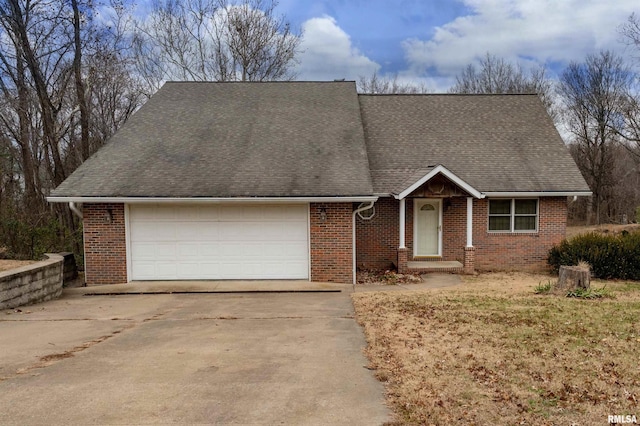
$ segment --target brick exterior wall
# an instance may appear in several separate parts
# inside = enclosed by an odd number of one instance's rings
[[[83,205],[84,250],[85,254],[85,281],[89,285],[127,283],[126,253],[126,239],[124,209],[124,204],[93,203]],[[107,211],[111,211],[112,221],[107,220]]]
[[[357,253],[356,264],[358,268],[371,269],[388,269],[397,264],[399,240],[399,220],[398,216],[399,208],[399,202],[392,198],[387,197],[383,198],[379,198],[375,205],[375,216],[369,220],[364,220],[356,215],[356,251]]]
[[[474,223],[473,244],[476,248],[475,259],[475,268],[482,270],[536,270],[547,269],[546,259],[548,251],[553,245],[558,243],[566,236],[567,206],[567,197],[545,197],[539,199],[539,228],[537,233],[488,233],[488,200],[474,200]]]
[[[352,203],[310,203],[310,229],[311,281],[323,282],[352,283],[352,219],[353,207]],[[326,214],[326,219],[322,219],[322,208]]]
[[[474,222],[473,226],[474,268],[481,270],[537,270],[546,268],[547,251],[565,237],[566,229],[567,207],[566,197],[545,197],[539,199],[539,231],[535,233],[488,233],[488,200],[474,200],[473,206]],[[385,269],[397,264],[399,239],[398,225],[399,201],[386,196],[376,201],[376,216],[368,221],[356,218],[357,246],[357,267],[362,268]],[[454,197],[443,200],[443,235],[442,260],[456,260],[465,265],[466,225],[466,197]],[[406,219],[405,240],[409,260],[419,260],[413,258],[413,199],[409,198],[406,201]],[[467,265],[470,259],[467,252]]]

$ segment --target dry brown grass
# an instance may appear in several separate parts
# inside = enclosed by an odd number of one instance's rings
[[[592,232],[607,234],[609,233],[613,234],[617,234],[623,231],[628,231],[630,232],[640,230],[640,224],[628,224],[624,225],[616,224],[600,224],[602,225],[582,226],[571,226],[567,227],[566,234],[567,238],[571,238],[577,235]]]
[[[9,270],[21,267],[36,262],[34,261],[30,261],[12,260],[0,259],[0,272]]]
[[[607,424],[607,415],[623,414],[640,415],[640,368],[637,355],[640,351],[640,283],[605,283],[614,298],[587,301],[532,293],[535,287],[550,280],[551,276],[503,273],[466,277],[462,286],[419,292],[392,292],[358,293],[353,295],[358,320],[364,327],[368,342],[367,355],[380,380],[386,383],[388,399],[395,411],[400,424],[496,424],[503,425],[526,424]],[[603,286],[603,282],[593,281],[591,286]]]

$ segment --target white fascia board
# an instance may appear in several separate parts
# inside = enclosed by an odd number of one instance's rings
[[[484,196],[489,197],[495,198],[528,197],[543,197],[576,196],[591,196],[593,192],[587,191],[556,191],[558,192],[550,191],[526,192],[521,191],[519,192],[483,192]]]
[[[167,203],[205,203],[217,204],[227,203],[283,204],[317,202],[325,202],[329,203],[342,202],[366,202],[377,201],[378,196],[356,196],[334,197],[247,197],[227,198],[205,197],[182,198],[176,197],[74,197],[47,197],[47,202],[58,203],[67,203],[71,202],[80,203],[118,203],[137,204],[154,203],[158,204]]]
[[[474,188],[456,175],[445,167],[441,165],[437,165],[436,167],[399,194],[393,196],[397,199],[402,199],[406,197],[415,190],[438,174],[442,174],[458,186],[474,197],[480,199],[485,197],[485,195]]]

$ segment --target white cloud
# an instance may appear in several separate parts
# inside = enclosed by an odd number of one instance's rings
[[[298,74],[297,80],[331,80],[345,78],[349,80],[356,80],[360,75],[368,76],[379,69],[380,65],[370,59],[353,46],[349,35],[338,26],[334,18],[326,16],[309,19],[303,25],[303,39],[301,45],[302,52],[298,57],[300,62],[296,70]]]
[[[538,63],[582,61],[588,53],[593,53],[601,49],[611,49],[622,51],[623,45],[619,41],[618,28],[637,7],[637,0],[617,0],[613,2],[597,0],[465,0],[465,4],[472,12],[437,28],[430,39],[415,39],[404,40],[403,47],[410,72],[416,75],[434,71],[441,76],[457,75],[463,67],[489,52],[512,61]]]

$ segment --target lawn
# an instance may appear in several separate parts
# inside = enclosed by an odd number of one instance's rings
[[[355,293],[353,297],[358,321],[364,328],[368,342],[367,355],[378,379],[385,383],[389,402],[397,416],[398,424],[493,424],[580,425],[607,424],[608,415],[640,415],[640,283],[609,282],[605,284],[612,298],[583,300],[551,295],[535,295],[534,288],[552,277],[513,273],[464,277],[464,284],[455,287],[418,292],[393,292]],[[605,283],[592,280],[592,287],[603,287]]]

